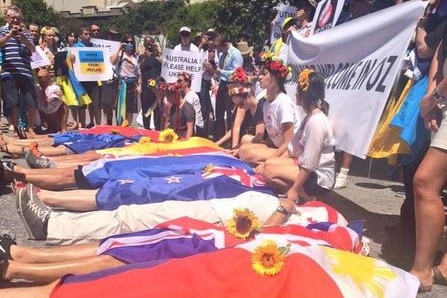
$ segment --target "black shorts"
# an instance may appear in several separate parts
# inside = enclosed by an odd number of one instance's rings
[[[310,196],[314,196],[319,197],[323,196],[329,193],[331,189],[327,189],[322,187],[318,185],[317,180],[317,176],[315,172],[311,172],[310,174],[304,183],[303,186],[304,191]]]
[[[16,77],[14,78],[5,78],[1,80],[1,85],[2,96],[4,103],[5,107],[11,108],[14,107],[18,107],[20,101],[24,101],[27,107],[36,108],[36,104],[35,97],[36,99],[35,85],[32,79],[29,79],[25,77]]]
[[[82,171],[82,166],[78,166],[78,169],[74,170],[74,174],[76,186],[81,189],[95,189],[95,187],[92,187],[84,175]]]

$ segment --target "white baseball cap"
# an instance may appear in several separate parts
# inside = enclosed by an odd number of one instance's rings
[[[180,28],[179,32],[187,32],[191,33],[191,29],[189,27],[185,26],[184,26]]]

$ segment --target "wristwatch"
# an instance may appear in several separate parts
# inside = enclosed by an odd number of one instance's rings
[[[439,109],[441,109],[447,106],[447,102],[446,98],[439,94],[439,91],[437,87],[436,86],[432,93],[433,98],[437,105]]]
[[[287,209],[281,205],[279,205],[276,210],[276,211],[281,213],[287,216],[291,214],[287,211]]]

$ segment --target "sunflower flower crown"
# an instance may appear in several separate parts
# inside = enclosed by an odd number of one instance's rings
[[[309,78],[311,74],[315,72],[314,70],[309,68],[305,68],[300,72],[298,80],[298,84],[299,88],[303,91],[307,91],[310,85],[310,83]]]
[[[169,128],[166,129],[160,132],[158,140],[162,142],[172,142],[170,143],[176,142],[179,138],[179,137],[175,132],[173,129]]]
[[[235,208],[233,211],[233,216],[227,223],[227,231],[232,234],[236,237],[243,240],[253,237],[255,233],[259,230],[261,226],[259,221],[255,214],[247,208]]]
[[[256,247],[254,252],[252,256],[252,268],[258,275],[274,276],[280,272],[283,268],[285,264],[285,258],[290,250],[290,243],[283,247],[279,247],[275,241],[271,240],[266,240]]]
[[[279,57],[275,56],[274,56],[272,52],[261,52],[259,55],[259,59],[260,63],[264,65],[269,71],[271,71],[279,73],[280,77],[285,79],[292,71],[291,67],[285,64]]]

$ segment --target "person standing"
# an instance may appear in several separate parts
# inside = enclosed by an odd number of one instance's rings
[[[79,115],[80,121],[83,127],[91,128],[95,125],[95,121],[97,124],[101,124],[101,113],[100,106],[101,96],[100,87],[97,81],[90,81],[86,82],[81,82],[81,83],[85,90],[92,100],[91,104],[79,110]],[[80,39],[73,47],[93,47],[91,40],[91,32],[90,28],[86,27],[82,27],[80,31]],[[85,108],[88,108],[89,114],[90,122],[86,127],[85,124],[86,119],[85,116]]]
[[[157,53],[158,53],[157,46],[151,36],[146,36],[144,39],[144,53],[138,57],[139,64],[142,80],[141,103],[143,118],[143,127],[150,130],[151,117],[153,116],[154,126],[156,130],[161,130],[161,110],[153,89],[150,85],[150,82],[155,82],[160,75],[161,71],[161,63]]]
[[[238,66],[243,66],[243,58],[239,50],[233,46],[228,37],[224,34],[219,34],[214,41],[214,45],[220,54],[219,63],[216,69],[216,74],[219,78],[219,86],[216,97],[216,111],[213,136],[214,140],[218,140],[227,133],[225,132],[232,127],[232,123],[225,123],[225,112],[228,120],[233,108],[233,104],[228,92],[228,80]]]
[[[18,129],[19,113],[19,108],[20,104],[25,104],[27,108],[27,114],[30,126],[27,131],[33,135],[34,133],[32,126],[35,122],[36,112],[36,97],[30,60],[32,52],[36,52],[31,33],[22,30],[23,16],[21,10],[16,6],[11,6],[6,12],[6,17],[7,23],[4,27],[0,28],[0,48],[2,52],[3,63],[0,75],[2,91],[2,96],[5,106],[10,109],[12,122],[14,126],[15,132],[19,138],[26,138],[26,131]]]
[[[111,56],[110,60],[112,64],[116,66],[116,70],[119,81],[118,102],[116,114],[117,114],[117,123],[120,124],[126,119],[130,126],[133,121],[133,114],[138,112],[137,107],[137,94],[141,94],[141,77],[140,70],[136,54],[135,40],[131,35],[125,34],[122,39],[122,45],[120,49]]]
[[[181,40],[180,44],[176,45],[173,50],[176,51],[184,51],[199,52],[199,51],[198,47],[194,44],[192,43],[191,36],[191,30],[188,26],[184,26],[180,28],[180,34]]]

